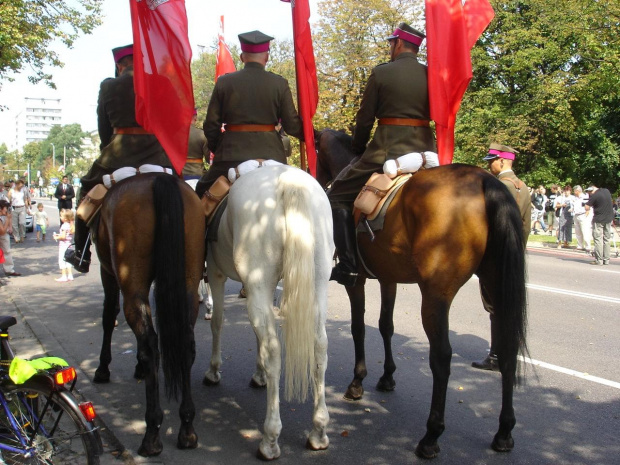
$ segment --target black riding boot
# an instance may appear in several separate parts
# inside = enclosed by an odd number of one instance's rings
[[[90,244],[87,241],[89,232],[89,228],[85,222],[77,216],[75,222],[74,245],[69,247],[65,253],[65,261],[69,263],[79,272],[84,273],[88,273],[91,260]]]
[[[347,209],[332,209],[334,238],[337,255],[339,260],[337,265],[332,270],[330,280],[334,280],[341,284],[349,287],[354,286],[358,275],[357,270],[357,264],[356,241],[354,219],[351,211]]]
[[[491,340],[490,349],[488,354],[486,358],[480,361],[472,362],[472,367],[479,369],[493,371],[499,371],[499,367],[496,348],[496,342],[498,339],[498,334],[499,328],[497,327],[498,323],[497,320],[493,314],[490,314],[491,328]]]

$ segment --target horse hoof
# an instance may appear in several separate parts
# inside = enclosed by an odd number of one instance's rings
[[[387,379],[383,377],[381,377],[376,387],[377,390],[383,392],[389,392],[394,390],[396,385],[395,381],[392,379]]]
[[[252,378],[249,383],[249,387],[250,387],[254,389],[262,389],[266,388],[266,384],[262,384],[258,382],[253,378]]]
[[[206,376],[203,379],[202,384],[206,386],[215,386],[219,384],[219,379],[216,381],[213,380]]]
[[[357,401],[362,399],[364,391],[363,386],[352,386],[350,385],[344,395],[344,399],[349,400]]]
[[[425,459],[431,459],[436,458],[440,451],[440,447],[436,443],[432,445],[422,445],[422,443],[419,443],[415,451],[416,456]]]
[[[138,454],[143,457],[152,457],[160,455],[163,449],[163,444],[159,440],[152,446],[146,446],[143,442],[138,450]]]
[[[325,450],[328,448],[329,444],[329,440],[326,435],[324,437],[319,439],[318,441],[314,441],[309,437],[307,440],[306,445],[306,449],[312,450],[314,451]]]
[[[198,443],[197,435],[195,433],[182,437],[180,433],[179,434],[177,444],[177,448],[182,450],[185,449],[194,449],[197,447]]]
[[[499,438],[498,434],[496,434],[493,441],[491,446],[494,451],[499,452],[510,452],[514,447],[514,440],[510,434],[507,438],[501,439]]]
[[[110,379],[110,372],[102,372],[98,370],[95,373],[93,380],[94,383],[101,384],[109,383]]]
[[[263,449],[263,444],[258,448],[256,455],[257,458],[263,461],[271,461],[276,459],[280,457],[280,449],[278,445],[271,447],[267,447],[267,454]]]

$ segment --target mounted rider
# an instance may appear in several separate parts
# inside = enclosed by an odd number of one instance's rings
[[[136,122],[133,70],[133,44],[112,49],[116,67],[116,77],[104,80],[100,86],[97,111],[101,153],[85,176],[81,178],[81,188],[77,203],[78,206],[89,191],[98,184],[102,183],[103,176],[123,167],[138,167],[144,164],[151,164],[171,168],[172,165],[165,152],[154,134],[148,133]],[[73,265],[77,271],[84,273],[89,271],[91,252],[88,240],[89,226],[77,216],[75,224],[74,248],[69,248],[64,259]]]
[[[280,135],[276,129],[279,121],[286,133],[303,140],[302,124],[294,105],[288,82],[282,77],[264,69],[269,58],[269,45],[273,38],[259,31],[252,31],[239,35],[241,50],[240,58],[245,65],[243,69],[219,77],[212,94],[203,127],[210,151],[214,153],[213,163],[208,171],[202,176],[196,188],[197,193],[201,198],[219,176],[227,177],[229,168],[235,168],[244,161],[256,159],[272,159],[286,164],[286,155]]]
[[[363,186],[373,173],[380,172],[386,160],[394,159],[411,152],[436,151],[434,135],[429,126],[430,116],[426,66],[417,61],[417,52],[426,35],[402,22],[387,39],[390,45],[390,63],[382,64],[374,68],[368,80],[356,118],[356,125],[352,142],[353,151],[357,154],[362,154],[360,159],[343,170],[334,181],[328,194],[331,203],[334,228],[334,237],[339,261],[332,271],[331,279],[347,286],[355,285],[357,274],[356,239],[352,209],[354,201]],[[376,118],[378,126],[371,142],[367,145]]]

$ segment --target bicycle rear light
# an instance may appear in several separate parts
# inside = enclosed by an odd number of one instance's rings
[[[88,422],[92,422],[95,418],[96,417],[96,413],[93,405],[92,402],[84,402],[79,404],[79,407],[84,416]]]
[[[54,374],[54,378],[57,385],[62,385],[70,382],[74,380],[77,376],[75,369],[72,367],[66,367],[59,371]]]

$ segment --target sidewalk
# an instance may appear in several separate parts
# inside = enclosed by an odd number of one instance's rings
[[[133,458],[106,423],[104,412],[109,409],[105,407],[106,401],[92,386],[86,375],[81,369],[79,365],[73,361],[53,334],[49,331],[47,327],[29,307],[23,298],[11,294],[9,278],[2,277],[0,281],[0,314],[16,316],[18,323],[10,329],[11,345],[17,356],[28,359],[39,355],[55,355],[68,361],[76,370],[78,374],[78,384],[74,393],[78,400],[90,400],[95,406],[98,416],[95,422],[99,428],[104,451],[99,461],[103,465],[121,464],[130,465],[135,463]]]

